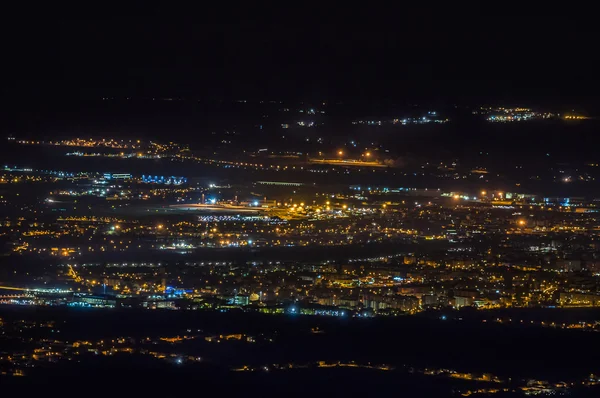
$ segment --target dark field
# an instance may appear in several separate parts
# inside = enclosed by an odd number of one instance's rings
[[[178,352],[202,356],[202,363],[175,365],[132,355],[121,358],[82,358],[80,363],[69,363],[31,371],[30,377],[5,379],[20,386],[41,383],[75,383],[79,381],[100,382],[104,375],[141,383],[142,390],[150,388],[149,379],[157,383],[157,388],[189,386],[200,380],[213,388],[232,391],[297,392],[371,392],[411,391],[411,396],[450,396],[453,390],[472,386],[474,382],[413,374],[410,369],[445,368],[463,372],[492,373],[503,379],[518,380],[536,378],[553,381],[570,381],[582,379],[600,370],[596,360],[600,352],[600,334],[592,332],[553,330],[534,327],[481,323],[481,311],[474,314],[456,312],[446,320],[439,320],[439,314],[428,313],[415,317],[364,319],[340,319],[284,315],[278,316],[241,313],[75,310],[67,309],[2,307],[0,317],[5,321],[20,319],[56,322],[56,331],[47,334],[66,341],[108,339],[126,336],[137,338],[179,335],[191,330],[200,330],[205,334],[221,334],[238,333],[270,336],[273,341],[250,344],[235,341],[218,344],[195,340],[177,345]],[[394,368],[388,372],[370,369],[314,368],[243,373],[231,373],[229,369],[244,366],[260,366],[283,363],[308,364],[316,361],[385,364]],[[555,316],[556,320],[596,318],[599,311],[546,310],[519,310],[484,314],[489,317],[508,315],[521,318]],[[9,339],[4,338],[0,350],[13,349]],[[304,378],[311,378],[311,386],[301,383]],[[236,383],[244,384],[244,389],[239,390]],[[318,334],[310,333],[313,329],[321,330]],[[33,334],[34,338],[49,337]]]

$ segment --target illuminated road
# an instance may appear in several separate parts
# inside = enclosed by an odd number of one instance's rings
[[[19,288],[7,286],[0,286],[0,290],[12,290],[23,291],[27,291],[30,289],[24,288]]]
[[[209,211],[212,212],[232,212],[241,213],[246,212],[255,213],[266,210],[264,208],[256,207],[237,206],[229,205],[220,205],[198,204],[182,204],[180,205],[171,205],[168,207],[172,208],[184,210]]]
[[[22,291],[30,293],[69,293],[73,292],[71,290],[63,289],[58,289],[52,288],[48,289],[44,288],[21,288],[9,286],[0,286],[0,290],[7,290]]]
[[[315,159],[311,158],[308,163],[319,164],[337,165],[344,166],[353,166],[372,167],[387,168],[388,166],[384,164],[379,163],[375,161],[365,161],[346,159]]]

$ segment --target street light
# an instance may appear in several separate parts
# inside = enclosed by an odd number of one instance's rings
[[[342,156],[343,155],[343,151],[341,150],[339,150],[338,153],[339,156]]]

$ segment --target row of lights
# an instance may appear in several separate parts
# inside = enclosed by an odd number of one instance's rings
[[[367,152],[363,155],[366,157],[370,157],[371,156],[371,152]],[[339,156],[343,156],[344,154],[345,153],[341,150],[339,150],[338,153]]]

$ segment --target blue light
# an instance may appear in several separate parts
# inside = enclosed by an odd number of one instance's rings
[[[446,315],[442,315],[440,319],[442,320],[446,320],[447,318],[447,316]]]
[[[258,201],[254,201],[254,206],[258,206],[259,204],[259,202]]]

